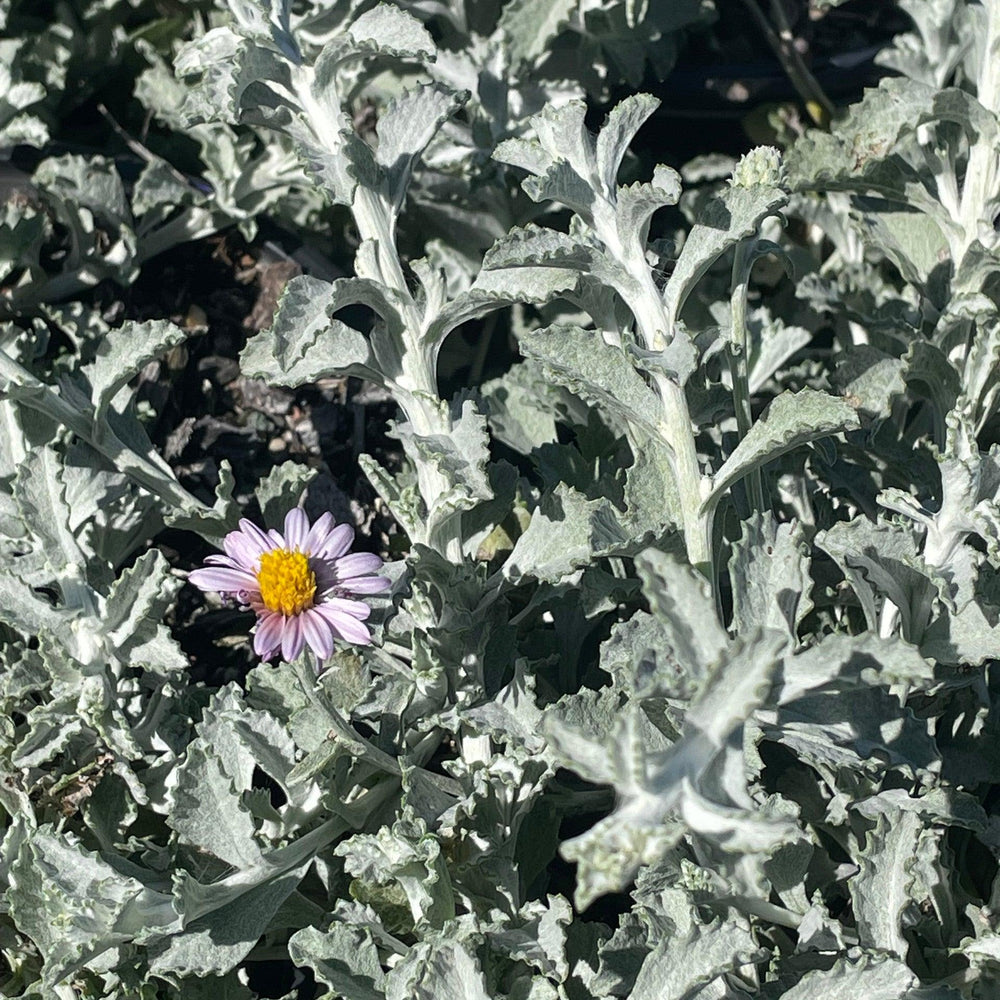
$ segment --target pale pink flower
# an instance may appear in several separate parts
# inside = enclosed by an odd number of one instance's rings
[[[392,587],[389,579],[375,575],[384,564],[374,553],[348,553],[355,533],[348,524],[336,525],[331,514],[323,513],[312,526],[303,510],[295,508],[285,518],[283,535],[274,529],[265,532],[246,518],[222,540],[225,554],[206,557],[207,567],[190,572],[188,579],[201,589],[231,595],[257,613],[253,648],[265,660],[279,652],[285,661],[295,660],[307,644],[322,662],[333,653],[335,638],[359,645],[369,644],[372,636],[364,622],[372,611],[362,596],[380,593]]]

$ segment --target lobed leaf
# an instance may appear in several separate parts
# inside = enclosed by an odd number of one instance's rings
[[[656,110],[660,103],[659,99],[647,94],[635,94],[627,97],[618,103],[609,113],[597,137],[595,147],[595,159],[597,174],[605,192],[609,194],[615,191],[620,167],[629,146],[642,126]]]
[[[571,488],[559,485],[554,493],[546,495],[533,513],[529,525],[517,541],[504,566],[504,574],[514,581],[526,576],[557,584],[577,568],[588,564],[596,557],[614,553],[627,547],[628,538],[611,503],[604,499],[590,501]]]
[[[659,401],[636,371],[622,350],[604,342],[599,332],[572,326],[562,326],[533,331],[520,340],[520,349],[524,356],[540,364],[554,380],[589,402],[598,404],[626,421],[627,425],[640,428],[655,441],[659,435],[658,427]]]
[[[119,391],[150,362],[188,338],[188,332],[168,321],[153,320],[141,323],[128,321],[121,327],[108,333],[98,346],[96,359],[82,369],[90,384],[97,420],[102,417]]]
[[[752,470],[809,441],[858,428],[859,422],[855,409],[842,400],[815,389],[804,389],[797,392],[784,392],[774,399],[715,474],[709,496],[703,503],[703,509],[715,502],[722,493]]]
[[[771,511],[755,512],[742,526],[742,537],[734,544],[729,566],[733,592],[733,613],[732,626],[737,635],[748,634],[757,629],[772,629],[784,632],[793,646],[798,642],[798,626],[812,608],[809,549],[804,530],[798,522],[779,524]]]
[[[504,7],[497,27],[503,34],[510,53],[511,62],[517,67],[538,62],[549,50],[551,42],[569,20],[577,6],[574,0],[521,0],[515,0]]]
[[[325,375],[352,374],[378,379],[381,375],[367,338],[356,329],[332,318],[334,309],[359,302],[376,303],[389,313],[390,307],[380,294],[368,295],[370,283],[365,284],[362,279],[347,279],[346,285],[326,282],[309,276],[298,276],[290,280],[282,293],[272,326],[250,338],[241,354],[241,368],[248,377],[264,379],[272,383],[293,386],[315,381]]]

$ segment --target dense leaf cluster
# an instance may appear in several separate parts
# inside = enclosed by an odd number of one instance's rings
[[[76,0],[39,22],[32,3],[6,0],[0,144],[37,150],[35,169],[8,187],[0,215],[0,813],[0,996],[39,998],[449,1000],[987,1000],[1000,990],[1000,682],[1000,432],[1000,0],[901,0],[914,25],[878,57],[894,73],[824,129],[729,160],[637,170],[629,149],[660,103],[638,85],[668,71],[685,36],[712,20],[710,3],[619,0],[196,2],[185,13],[152,20],[141,0]],[[160,533],[217,543],[251,502],[275,526],[314,477],[308,466],[284,463],[244,495],[223,465],[214,497],[195,496],[150,442],[150,403],[135,388],[151,362],[181,348],[194,331],[160,319],[117,323],[88,291],[128,287],[168,249],[236,225],[251,239],[266,217],[306,235],[339,226],[353,253],[340,277],[305,273],[286,282],[272,322],[249,338],[239,360],[245,377],[305,388],[332,376],[364,378],[394,400],[397,456],[362,455],[362,468],[406,539],[369,648],[341,650],[318,678],[310,661],[257,665],[231,684],[195,683],[173,612],[184,574]],[[114,160],[49,143],[85,96],[101,50],[157,125],[131,177]],[[444,344],[461,329],[484,337],[501,321],[521,355],[505,373],[446,397],[439,372]],[[298,971],[278,993],[258,973],[267,963]],[[628,87],[595,134],[588,109]]]

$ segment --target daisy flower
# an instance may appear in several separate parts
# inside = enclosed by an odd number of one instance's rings
[[[200,589],[233,596],[257,614],[253,649],[266,661],[279,651],[286,662],[297,658],[307,644],[322,662],[333,653],[335,638],[363,646],[372,640],[365,622],[371,610],[363,597],[389,590],[392,581],[376,574],[384,564],[374,553],[348,553],[355,534],[350,524],[335,524],[331,513],[324,513],[311,527],[306,513],[295,507],[285,517],[283,534],[273,529],[265,532],[246,518],[240,520],[238,529],[227,534],[222,542],[226,554],[206,557],[207,567],[190,572],[188,579]]]

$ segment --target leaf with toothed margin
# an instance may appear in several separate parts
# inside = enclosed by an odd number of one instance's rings
[[[497,27],[502,33],[512,66],[518,68],[533,64],[548,53],[550,44],[570,18],[578,6],[577,0],[513,0],[505,5]]]
[[[6,566],[0,566],[0,620],[14,629],[27,635],[45,633],[58,637],[69,629],[75,613],[55,606],[35,591]]]
[[[378,145],[374,160],[385,170],[388,181],[390,201],[397,212],[402,205],[413,166],[444,122],[453,116],[465,103],[467,96],[456,94],[437,85],[431,84],[408,91],[391,101],[379,116],[377,125]]]
[[[749,312],[748,323],[751,341],[748,380],[751,395],[757,393],[774,374],[799,350],[811,341],[812,333],[802,327],[785,324],[780,318],[773,316],[765,306]]]
[[[377,369],[368,340],[362,333],[331,317],[336,309],[359,302],[388,309],[383,294],[368,295],[361,290],[362,279],[347,279],[347,286],[303,275],[291,279],[282,293],[272,326],[250,338],[240,356],[242,370],[247,377],[264,379],[272,384],[295,386],[314,381],[325,375],[353,374],[381,381],[382,373]]]
[[[828,133],[812,129],[791,146],[786,161],[790,180],[796,189],[872,190],[905,202],[906,196],[920,187],[916,171],[894,154],[901,137],[914,128],[919,118],[929,110],[934,98],[934,88],[913,80],[886,78],[875,88],[869,90]],[[930,201],[925,190],[923,197]]]
[[[289,954],[298,967],[308,966],[313,969],[317,978],[340,995],[357,1000],[384,1000],[384,975],[376,945],[368,928],[350,926],[344,923],[334,922],[324,933],[312,925],[298,930],[289,941]]]
[[[252,868],[261,864],[261,852],[256,842],[254,822],[221,758],[204,741],[196,741],[188,747],[183,761],[175,772],[176,781],[171,791],[170,810],[167,823],[177,834],[181,842],[207,852],[238,869]]]
[[[723,492],[754,469],[809,441],[860,427],[856,410],[843,400],[820,391],[806,388],[796,392],[785,392],[774,398],[714,476],[710,494],[703,502],[703,510],[716,501]]]
[[[800,623],[813,606],[810,596],[812,586],[807,538],[800,523],[778,523],[771,511],[762,513],[756,512],[742,524],[742,536],[734,545],[729,565],[733,594],[733,627],[737,634],[746,634],[757,628],[768,628],[784,632],[793,646],[797,643],[797,630]]]
[[[685,385],[698,366],[698,351],[689,334],[682,324],[677,324],[674,328],[672,339],[662,350],[648,350],[633,344],[628,345],[628,352],[640,370],[655,376],[665,376],[681,386]]]
[[[229,531],[235,528],[240,515],[240,508],[233,496],[235,485],[235,478],[229,461],[225,458],[220,464],[218,474],[219,481],[215,489],[216,499],[213,508],[191,512],[168,512],[164,517],[165,523],[172,527],[196,532],[208,540],[219,541]]]
[[[622,551],[629,542],[628,533],[621,527],[619,514],[607,499],[589,500],[571,488],[560,483],[553,493],[545,496],[532,514],[528,527],[517,541],[504,566],[504,574],[513,581],[528,576],[556,584],[581,566],[589,564],[596,557]]]
[[[551,166],[553,161],[550,155],[536,139],[513,138],[505,140],[499,144],[494,151],[493,158],[502,163],[518,167],[534,175],[541,175]]]
[[[629,996],[631,1000],[677,1000],[696,995],[699,989],[726,973],[761,960],[768,953],[757,946],[749,925],[744,921],[739,922],[717,919],[707,926],[693,923],[684,934],[665,935],[645,959]]]
[[[707,676],[711,668],[727,650],[729,641],[724,629],[719,625],[711,586],[701,574],[672,555],[657,549],[647,549],[636,558],[636,567],[652,613],[665,635],[666,648],[696,686]]]
[[[622,890],[641,865],[654,863],[688,831],[708,839],[722,852],[771,854],[781,842],[802,837],[788,817],[754,806],[747,790],[741,734],[748,718],[767,700],[780,659],[782,640],[759,633],[728,645],[725,653],[702,677],[684,718],[681,737],[666,746],[661,733],[650,747],[650,722],[636,703],[615,705],[614,724],[595,734],[583,726],[562,721],[558,705],[546,713],[546,734],[565,765],[593,781],[613,785],[619,798],[615,811],[582,836],[563,842],[561,855],[578,863],[577,905],[582,907],[604,892]]]
[[[657,164],[651,181],[618,187],[616,202],[616,227],[623,246],[630,246],[635,250],[645,250],[650,222],[657,209],[677,204],[681,194],[680,177],[672,168]]]
[[[384,826],[376,833],[358,833],[338,844],[333,852],[344,860],[344,868],[350,875],[364,883],[375,886],[398,885],[405,893],[414,921],[438,928],[454,915],[455,899],[450,875],[438,837],[429,832],[424,821],[404,812],[390,827]]]
[[[355,134],[345,126],[339,131],[337,148],[333,151],[318,142],[302,121],[292,119],[286,126],[275,120],[262,120],[259,124],[279,130],[287,131],[294,141],[296,151],[306,171],[325,192],[332,203],[347,206],[352,204],[355,192],[359,184],[375,190],[379,187],[380,179],[370,148]]]
[[[943,352],[932,343],[921,340],[913,340],[903,358],[904,365],[903,375],[908,387],[913,387],[913,391],[933,401],[939,413],[946,414],[953,409],[962,391],[962,382],[958,373]]]
[[[362,54],[375,51],[399,57],[433,60],[436,50],[432,37],[420,20],[390,3],[380,3],[373,8],[358,16],[350,26],[348,32],[355,48],[363,50]]]
[[[642,126],[659,106],[660,101],[651,95],[640,93],[626,97],[610,111],[597,137],[595,151],[597,173],[606,193],[610,195],[616,187],[618,173],[627,149]]]
[[[303,492],[308,484],[317,474],[317,470],[304,463],[289,460],[273,468],[257,485],[255,492],[261,511],[264,525],[277,526],[282,524],[288,511],[297,506]]]
[[[372,485],[411,540],[423,539],[425,534],[426,512],[414,478],[405,474],[394,475],[380,465],[374,457],[363,453],[358,459],[359,464]]]
[[[378,55],[401,59],[411,59],[433,62],[437,51],[431,35],[419,20],[396,6],[383,2],[358,16],[347,29],[332,36],[324,45],[315,61],[315,80],[314,89],[321,100],[332,98],[339,104],[338,93],[355,81],[351,80],[352,64]]]
[[[229,124],[258,124],[295,136],[297,129],[310,134],[299,101],[293,96],[292,63],[273,46],[226,28],[217,28],[184,45],[175,61],[175,73],[185,81],[186,87],[179,115],[186,126],[223,121]]]
[[[150,973],[164,978],[180,976],[191,979],[221,976],[236,968],[256,946],[260,938],[269,931],[283,930],[286,922],[274,920],[313,863],[311,858],[298,866],[252,884],[234,900],[220,905],[211,912],[188,922],[181,933],[153,941],[147,947]],[[193,884],[193,880],[179,880],[177,887],[182,891]]]
[[[664,292],[664,299],[669,313],[674,320],[679,317],[685,301],[697,282],[722,254],[742,240],[757,233],[760,223],[768,216],[777,212],[788,200],[787,192],[779,188],[760,185],[748,187],[731,187],[704,207],[686,239]]]
[[[594,138],[588,131],[585,124],[586,107],[581,101],[571,101],[557,107],[549,105],[531,119],[537,140],[512,139],[501,143],[493,154],[495,159],[521,167],[531,174],[522,184],[525,191],[536,201],[554,200],[589,218],[598,196]]]
[[[423,338],[427,343],[438,344],[453,330],[463,324],[518,302],[528,302],[538,305],[545,304],[562,293],[574,290],[579,280],[579,273],[573,270],[550,267],[513,267],[481,272],[471,287],[443,305],[426,327]]]
[[[586,218],[592,215],[597,195],[588,182],[577,174],[570,164],[563,160],[556,160],[540,175],[526,178],[522,183],[522,189],[537,203],[551,201],[564,206]]]
[[[60,575],[70,568],[85,564],[86,558],[69,524],[70,514],[64,477],[64,460],[52,447],[42,447],[29,452],[18,469],[14,482],[13,492],[22,520],[41,545],[44,557],[55,572]]]
[[[888,416],[894,400],[906,391],[905,361],[887,355],[869,345],[862,344],[853,346],[838,357],[838,365],[830,380],[848,403],[869,419]]]
[[[142,882],[108,863],[100,854],[85,849],[73,834],[59,832],[48,826],[23,831],[21,838],[7,836],[11,847],[7,903],[19,929],[29,935],[43,957],[42,982],[51,987],[118,946],[177,924],[179,919],[168,896],[147,888]]]
[[[90,384],[97,420],[101,418],[118,392],[150,362],[184,341],[190,336],[189,332],[167,321],[153,320],[139,323],[129,321],[105,336],[98,347],[96,359],[82,369]]]
[[[291,0],[230,0],[229,7],[242,32],[249,37],[262,40],[265,44],[272,43],[291,61],[297,63],[301,61],[301,54],[290,30]]]
[[[595,174],[595,143],[593,135],[587,129],[585,119],[587,109],[584,101],[574,100],[561,105],[547,105],[530,120],[539,142],[553,160],[565,160],[581,178],[590,180]]]
[[[903,930],[906,926],[906,911],[925,902],[915,895],[915,881],[912,866],[924,828],[924,821],[915,812],[894,809],[878,816],[875,828],[868,832],[863,848],[857,855],[859,870],[848,882],[861,946],[905,960],[909,946]]]
[[[1000,490],[1000,463],[996,446],[988,453],[981,453],[972,417],[973,408],[967,399],[962,398],[945,418],[946,440],[944,450],[936,456],[941,478],[940,507],[927,526],[928,534],[924,552],[936,564],[969,534],[978,535],[985,543],[989,554],[995,559],[1000,557],[1000,510],[996,499]]]
[[[525,169],[531,175],[522,182],[522,187],[535,202],[553,201],[571,209],[586,219],[592,218],[603,199],[613,200],[618,169],[631,137],[658,102],[646,94],[624,100],[610,113],[602,138],[596,141],[585,126],[585,106],[576,100],[557,107],[549,106],[531,119],[537,140],[512,139],[501,143],[494,152],[494,159]]]
[[[556,382],[565,386],[588,402],[597,403],[654,437],[658,435],[659,401],[620,349],[605,343],[598,332],[571,326],[554,326],[529,333],[521,339],[520,348],[523,355],[540,363]]]
[[[516,228],[500,239],[486,252],[483,263],[484,271],[516,267],[548,267],[581,272],[603,284],[617,290],[626,297],[637,294],[637,283],[627,270],[598,247],[557,231],[530,224],[522,228]]]
[[[530,224],[524,227],[515,228],[495,242],[485,255],[483,265],[485,269],[494,269],[529,266],[557,267],[586,271],[601,252],[597,247],[580,241],[567,234],[551,229]]]
[[[947,589],[944,579],[932,580],[932,572],[918,553],[918,537],[904,526],[881,517],[875,524],[864,517],[857,517],[849,521],[838,522],[816,536],[816,542],[838,565],[853,588],[870,627],[877,630],[879,598],[888,598],[898,610],[902,635],[910,641],[920,642],[922,628],[940,591]]]
[[[160,551],[154,548],[142,554],[131,567],[126,568],[114,583],[105,603],[103,626],[111,647],[122,662],[131,664],[141,662],[152,653],[158,659],[158,665],[183,669],[188,663],[180,654],[163,624],[180,587],[180,581],[171,576],[169,564]],[[155,641],[155,645],[145,651],[142,647]]]
[[[919,995],[911,991],[920,984],[918,977],[902,960],[863,953],[850,959],[840,958],[829,969],[808,971],[797,984],[781,994],[779,1000],[816,1000],[819,996],[825,1000],[857,1000],[860,996],[868,1000],[898,1000]],[[945,987],[932,993],[928,1000],[959,1000],[960,994]]]
[[[492,497],[492,489],[486,470],[489,454],[489,445],[485,415],[479,412],[471,400],[458,400],[452,414],[449,434],[415,434],[410,423],[397,424],[393,434],[406,443],[407,451],[419,454],[420,460],[438,469],[442,479],[441,492],[429,501],[428,521],[431,526],[461,511],[469,510]]]

